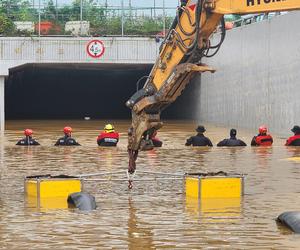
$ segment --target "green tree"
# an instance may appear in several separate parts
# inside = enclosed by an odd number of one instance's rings
[[[18,15],[19,19],[18,21],[37,21],[38,17],[38,13],[37,10],[32,7],[30,1],[21,1],[20,3],[20,7],[18,11]]]
[[[56,8],[55,8],[53,0],[48,0],[44,9],[43,10],[43,15],[46,20],[52,21],[56,20]]]
[[[0,34],[3,35],[10,35],[15,31],[15,27],[13,23],[10,19],[10,18],[6,17],[8,16],[3,13],[0,13]]]
[[[83,21],[90,21],[91,35],[121,35],[122,19],[118,10],[107,9],[107,6],[101,6],[98,4],[98,0],[83,0]],[[5,24],[6,34],[11,28],[14,32],[13,21],[34,21],[36,24],[38,20],[38,10],[32,6],[32,0],[0,0],[0,12],[2,20],[2,30]],[[80,21],[80,0],[74,0],[71,5],[57,9],[54,4],[54,0],[44,0],[44,8],[41,13],[42,21],[51,21],[54,25],[51,34],[59,34],[67,21]],[[164,25],[164,21],[161,16],[154,19],[147,16],[142,16],[134,18],[131,15],[127,16],[125,10],[124,25],[124,29],[125,35],[154,35],[163,30]],[[173,21],[173,17],[165,17],[165,27],[168,28]]]
[[[35,18],[36,10],[31,6],[31,2],[27,0],[1,0],[0,5],[0,13],[4,14],[13,21],[33,21]]]

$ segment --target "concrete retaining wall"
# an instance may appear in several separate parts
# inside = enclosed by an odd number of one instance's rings
[[[278,16],[270,20],[241,27],[227,32],[226,38],[219,53],[205,62],[218,70],[215,74],[203,74],[201,80],[198,120],[223,125],[255,129],[262,124],[267,124],[273,132],[281,134],[289,134],[291,127],[295,124],[300,124],[300,12],[293,12],[282,16]]]

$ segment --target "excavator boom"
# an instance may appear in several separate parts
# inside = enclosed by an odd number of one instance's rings
[[[136,160],[141,146],[141,142],[150,138],[155,131],[162,127],[162,123],[160,120],[161,111],[177,99],[191,79],[197,74],[205,72],[213,72],[216,70],[200,62],[203,57],[211,57],[216,54],[225,38],[225,29],[224,14],[244,14],[265,12],[284,11],[300,9],[300,0],[181,0],[181,5],[177,9],[177,15],[167,35],[160,48],[160,52],[143,88],[136,92],[125,104],[132,109],[132,123],[128,135],[128,144],[129,162],[128,173],[133,174],[136,168]],[[219,43],[215,45],[210,44],[210,36],[218,29],[221,34]]]

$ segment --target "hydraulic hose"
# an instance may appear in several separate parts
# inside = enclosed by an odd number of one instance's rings
[[[203,56],[207,57],[208,58],[215,56],[218,52],[221,46],[224,41],[226,34],[225,23],[224,16],[221,20],[221,38],[218,44],[217,45],[211,46],[204,52]],[[215,51],[211,54],[210,55],[208,54],[210,49],[215,49]]]

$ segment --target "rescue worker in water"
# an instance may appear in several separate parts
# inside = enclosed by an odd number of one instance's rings
[[[151,139],[154,147],[162,147],[163,142],[157,137],[157,131],[155,131],[152,135],[150,139]]]
[[[104,126],[104,131],[100,133],[100,134],[97,138],[97,144],[100,146],[105,146],[109,147],[113,146],[117,146],[117,144],[119,140],[119,133],[115,131],[114,125],[108,124]]]
[[[263,125],[259,127],[259,134],[256,136],[254,136],[251,142],[251,146],[271,146],[273,142],[273,139],[271,135],[267,134],[267,127],[264,125]]]
[[[204,134],[204,133],[206,130],[204,126],[199,125],[196,129],[197,133],[198,132],[196,136],[193,136],[186,140],[185,146],[191,146],[189,145],[196,146],[208,146],[212,147],[213,145],[209,138],[205,137]]]
[[[72,128],[68,126],[66,128],[65,126],[63,130],[64,134],[64,137],[59,138],[55,144],[55,146],[80,146],[80,145],[76,140],[71,137],[72,132]]]
[[[294,134],[294,136],[289,137],[287,141],[286,142],[285,146],[300,146],[300,127],[297,125],[295,125],[291,130]]]
[[[235,130],[237,129],[231,129],[230,132],[230,137],[229,139],[225,139],[219,142],[217,145],[219,147],[227,146],[228,147],[243,146],[247,146],[245,142],[241,140],[236,138],[237,131]]]
[[[24,138],[19,141],[18,141],[16,145],[23,146],[33,146],[40,145],[37,141],[32,138],[33,131],[30,129],[25,129],[24,132],[25,138]]]
[[[143,151],[153,150],[156,147],[162,147],[163,142],[157,137],[156,138],[157,132],[158,131],[155,131],[151,134],[153,135],[148,136],[145,134],[144,133],[143,138],[140,145],[140,150]]]

